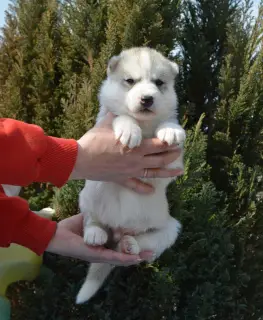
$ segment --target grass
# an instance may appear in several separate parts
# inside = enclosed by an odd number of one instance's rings
[[[7,293],[12,305],[12,320],[41,320],[48,319],[52,320],[67,319],[94,319],[85,312],[85,308],[81,307],[77,308],[74,303],[75,296],[80,286],[86,271],[87,265],[78,261],[70,260],[66,258],[57,257],[56,255],[49,254],[45,254],[44,259],[44,263],[39,276],[34,282],[26,282],[22,281],[18,283],[11,285]]]
[[[119,268],[113,272],[109,278],[108,282],[92,300],[87,304],[79,306],[75,304],[76,295],[84,279],[87,269],[87,264],[82,262],[68,259],[51,254],[44,254],[44,263],[40,275],[34,282],[21,282],[11,285],[7,293],[12,305],[12,320],[105,320],[130,320],[143,319],[148,320],[172,319],[167,317],[167,310],[161,310],[157,304],[153,305],[152,296],[153,292],[149,286],[155,274],[154,269],[143,266],[124,268]],[[159,292],[158,295],[163,295],[163,292]]]

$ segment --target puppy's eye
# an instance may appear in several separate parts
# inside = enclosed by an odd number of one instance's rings
[[[132,85],[136,82],[131,78],[127,78],[129,79],[125,79],[125,81],[130,85]]]
[[[161,80],[159,79],[155,80],[155,82],[156,86],[160,87],[161,86],[165,83]]]

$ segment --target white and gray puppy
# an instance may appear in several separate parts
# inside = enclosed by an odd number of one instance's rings
[[[98,115],[97,122],[101,121],[109,111],[118,116],[113,120],[113,128],[116,137],[122,144],[132,148],[139,146],[143,138],[157,137],[170,145],[175,143],[183,146],[185,138],[185,130],[178,124],[177,113],[177,96],[174,89],[174,80],[178,73],[178,67],[176,63],[172,62],[155,50],[147,47],[139,47],[122,51],[120,55],[112,57],[109,62],[107,70],[107,78],[102,84],[99,96],[100,104],[100,111]],[[118,233],[119,239],[116,249],[131,254],[137,254],[141,251],[148,250],[155,252],[152,261],[158,257],[177,240],[181,225],[177,220],[170,216],[166,194],[167,185],[176,178],[166,179],[143,179],[154,185],[155,191],[152,195],[140,195],[117,184],[108,182],[86,181],[85,186],[81,192],[79,200],[80,209],[84,216],[84,241],[90,245],[105,245],[109,239],[109,230],[112,230],[116,240]],[[92,263],[85,281],[77,297],[77,303],[82,303],[90,299],[99,289],[114,266],[101,263]],[[168,167],[183,169],[183,154],[173,163]]]

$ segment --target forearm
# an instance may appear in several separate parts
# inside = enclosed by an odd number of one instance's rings
[[[72,171],[76,161],[77,153],[77,142],[72,139],[67,139],[57,138],[45,135],[42,129],[38,126],[11,119],[0,119],[0,146],[1,150],[0,165],[0,175],[1,179],[0,183],[24,186],[34,182],[49,182],[59,187],[66,183]]]
[[[55,233],[56,229],[56,222],[40,217],[29,210],[28,203],[24,199],[17,197],[7,197],[4,193],[2,188],[0,186],[0,217],[1,221],[0,226],[0,247],[7,247],[13,243],[21,245],[30,249],[37,254],[40,255],[44,252]]]

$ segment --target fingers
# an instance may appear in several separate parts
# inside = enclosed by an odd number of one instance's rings
[[[175,150],[173,149],[178,149],[178,147],[177,145],[173,145],[169,146],[168,145],[157,138],[152,138],[154,139],[147,139],[143,140],[140,146],[140,147],[137,148],[137,151],[144,155],[154,154],[163,152],[168,151]]]
[[[138,255],[133,255],[122,253],[101,247],[89,247],[88,245],[89,250],[89,254],[93,253],[93,258],[89,261],[96,262],[102,262],[111,264],[115,265],[126,266],[137,264],[141,262],[142,262],[142,258]]]
[[[132,255],[119,252],[108,249],[104,247],[97,247],[89,246],[85,244],[82,237],[74,233],[74,229],[69,229],[67,224],[71,222],[74,224],[74,217],[78,219],[76,225],[78,227],[79,221],[83,221],[82,215],[77,215],[67,219],[60,223],[55,236],[50,243],[46,251],[77,259],[80,259],[84,261],[95,262],[102,262],[111,264],[115,265],[126,266],[138,264],[144,260],[148,260],[152,253],[147,251],[148,252],[141,252],[140,255]]]
[[[149,168],[147,169],[156,168],[162,168],[166,166],[176,160],[179,156],[181,152],[179,149],[178,150],[167,152],[161,154],[153,155],[148,155],[144,156],[142,163],[143,168]]]
[[[140,255],[140,258],[145,261],[148,261],[152,259],[154,254],[153,253],[152,251],[141,251],[139,255]]]
[[[151,251],[143,251],[138,255],[132,255],[119,252],[108,249],[106,249],[103,247],[97,247],[92,250],[97,251],[96,255],[97,254],[99,254],[99,259],[98,261],[95,257],[95,261],[92,262],[102,262],[109,263],[114,265],[125,266],[133,265],[141,263],[143,261],[147,261],[151,260],[153,256],[153,252]]]
[[[141,178],[167,178],[179,176],[183,175],[183,170],[179,169],[148,169],[145,177],[145,170],[142,171],[140,175]]]
[[[184,171],[180,169],[163,169],[157,168],[155,169],[149,169],[147,170],[147,174],[145,177],[145,169],[138,173],[137,178],[130,178],[126,180],[120,180],[116,181],[118,184],[123,186],[140,194],[150,194],[154,192],[154,187],[151,185],[140,180],[140,178],[167,178],[179,176],[183,175]]]
[[[153,193],[154,189],[150,184],[147,184],[143,182],[138,179],[134,178],[131,178],[121,183],[120,184],[125,187],[136,192],[140,194],[148,194]]]

